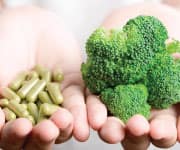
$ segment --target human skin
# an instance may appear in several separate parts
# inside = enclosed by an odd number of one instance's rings
[[[122,142],[123,147],[127,150],[143,150],[147,149],[151,141],[156,146],[165,148],[170,147],[176,143],[177,137],[180,142],[180,119],[178,119],[178,126],[176,126],[177,118],[179,115],[178,111],[179,107],[178,106],[174,106],[170,108],[162,110],[151,110],[151,116],[149,121],[140,115],[136,115],[129,119],[129,120],[125,126],[118,118],[112,117],[108,117],[106,108],[104,104],[102,104],[98,97],[89,93],[87,95],[87,102],[88,118],[90,126],[94,129],[97,130],[101,138],[105,141],[109,143],[115,143]],[[141,14],[146,15],[152,15],[157,17],[164,23],[168,30],[170,37],[180,40],[180,29],[179,31],[180,23],[180,12],[177,11],[165,5],[153,3],[140,3],[142,4],[137,4],[129,6],[119,9],[113,11],[103,22],[102,26],[108,29],[115,28],[119,28],[123,26],[129,19]],[[179,57],[180,54],[174,54],[174,57],[180,58]]]
[[[0,0],[0,11],[2,9],[3,5],[3,0]]]
[[[165,0],[161,1],[176,8],[180,9],[180,1],[178,0]]]
[[[62,143],[69,139],[72,135],[79,141],[86,141],[89,135],[89,126],[87,120],[87,116],[86,107],[84,99],[84,85],[81,78],[80,67],[82,62],[81,51],[76,41],[71,33],[60,19],[53,14],[42,9],[34,7],[18,7],[20,8],[8,9],[3,10],[0,16],[0,92],[14,78],[17,73],[24,70],[28,70],[34,67],[34,65],[39,64],[47,67],[50,69],[61,68],[64,74],[64,79],[61,87],[64,98],[63,107],[53,114],[49,120],[44,120],[33,127],[31,123],[26,119],[22,118],[6,123],[4,115],[0,108],[0,132],[1,136],[0,141],[0,147],[6,150],[18,150],[22,149],[29,150],[50,150],[54,143]]]

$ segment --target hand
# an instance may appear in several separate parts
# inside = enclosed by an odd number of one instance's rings
[[[80,49],[70,32],[66,29],[65,25],[53,14],[39,8],[31,7],[22,7],[14,9],[4,10],[0,16],[0,88],[7,86],[9,82],[13,79],[18,72],[31,69],[34,65],[39,64],[47,67],[51,69],[57,68],[61,68],[65,77],[61,86],[64,99],[63,108],[53,114],[49,120],[45,120],[33,127],[27,119],[22,118],[9,122],[5,124],[4,113],[0,109],[0,130],[1,136],[0,143],[0,147],[6,150],[17,150],[21,149],[30,150],[49,150],[55,142],[57,143],[61,143],[69,139],[73,135],[78,141],[85,141],[89,135],[89,128],[87,120],[86,106],[84,100],[84,86],[81,78],[80,67],[82,61]]]
[[[107,111],[105,105],[101,103],[101,102],[97,96],[90,94],[88,94],[87,100],[88,118],[90,126],[94,129],[97,130],[101,138],[105,141],[109,143],[117,143],[122,141],[123,147],[127,150],[143,150],[147,149],[151,141],[155,145],[159,147],[169,147],[176,143],[177,137],[177,129],[176,124],[178,112],[177,111],[176,106],[172,106],[172,107],[165,110],[151,110],[151,116],[149,122],[141,115],[136,115],[129,119],[126,126],[117,118],[113,117],[107,117]],[[180,39],[180,31],[178,31],[180,24],[179,20],[180,16],[179,12],[167,6],[158,4],[151,3],[138,4],[130,6],[116,10],[106,18],[102,26],[109,29],[118,27],[122,27],[129,19],[141,14],[152,15],[156,16],[161,19],[168,29],[170,36],[176,39]],[[179,129],[178,134],[179,140],[180,142],[180,120],[177,128]]]

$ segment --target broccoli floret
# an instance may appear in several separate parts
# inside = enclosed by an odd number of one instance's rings
[[[165,40],[168,38],[168,34],[166,29],[164,25],[156,18],[151,16],[139,16],[137,17],[129,20],[123,28],[123,30],[127,35],[126,45],[127,47],[127,51],[126,55],[124,59],[124,65],[122,69],[123,81],[125,81],[125,83],[134,83],[141,80],[145,78],[147,71],[149,67],[149,63],[150,63],[155,54],[155,53],[160,52],[165,50]]]
[[[106,88],[114,86],[120,83],[121,83],[121,76],[120,67],[122,63],[121,58],[127,50],[125,45],[126,35],[120,30],[114,30],[108,31],[103,28],[99,28],[91,35],[86,44],[86,51],[88,56],[87,61],[87,62],[82,65],[81,69],[83,78],[85,82],[85,83],[92,93],[96,93],[97,94],[99,93]]]
[[[172,40],[172,41],[167,43],[166,45],[166,49],[169,54],[178,53],[180,53],[180,41],[173,39]],[[178,58],[176,58],[174,59],[176,63],[180,63],[180,59]]]
[[[166,44],[166,48],[168,53],[171,54],[178,52],[180,53],[180,41],[173,39],[172,41]]]
[[[136,46],[142,46],[142,44],[146,44],[148,45],[143,45],[147,50],[147,53],[149,53],[148,51],[150,51],[159,52],[164,51],[165,46],[165,42],[168,38],[168,33],[166,28],[161,21],[153,16],[139,16],[135,18],[129,20],[123,28],[123,32],[124,30],[128,35],[131,41],[132,39],[130,38],[136,36],[135,39],[137,38],[137,33],[139,37],[144,37],[139,39],[143,41],[137,41],[141,43],[134,43],[135,49],[137,49]],[[132,29],[136,31],[134,31],[132,33]],[[130,48],[133,49],[133,46]],[[139,44],[141,45],[138,45]]]
[[[135,85],[121,85],[117,86],[113,89],[111,88],[104,90],[101,94],[101,99],[104,104],[105,104],[112,115],[113,115],[120,118],[122,121],[127,122],[129,118],[130,118],[135,114],[140,114],[148,118],[150,113],[150,107],[147,102],[148,94],[147,88],[143,85],[139,84]]]
[[[166,108],[173,104],[174,104],[180,101],[180,68],[178,64],[176,64],[171,56],[165,52],[161,53],[158,53],[153,60],[151,68],[149,69],[148,76],[148,81],[147,85],[149,93],[148,103],[153,107],[156,108]]]

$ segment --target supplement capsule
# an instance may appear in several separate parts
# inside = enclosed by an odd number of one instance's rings
[[[39,80],[28,93],[26,97],[27,101],[31,102],[35,102],[37,99],[39,92],[43,90],[44,89],[46,85],[46,81],[44,80]]]
[[[5,108],[4,107],[3,112],[4,112],[6,121],[15,120],[16,118],[16,117],[15,113],[10,110],[11,109]]]
[[[12,100],[12,99],[18,102],[19,103],[21,99],[20,98],[14,91],[7,87],[3,89],[1,95],[2,93],[2,96],[10,100]]]
[[[29,113],[26,109],[21,106],[21,104],[20,104],[16,101],[15,100],[11,100],[10,102],[9,100],[9,103],[7,107],[12,111],[19,117],[26,117],[30,114]]]
[[[0,106],[2,107],[6,107],[9,103],[8,99],[0,99]]]
[[[25,104],[20,104],[21,106],[22,107],[27,110],[27,104],[23,103]]]
[[[30,72],[27,76],[27,80],[31,80],[33,78],[38,78],[39,76],[37,72],[33,70],[33,71]]]
[[[51,98],[50,97],[48,93],[44,91],[40,91],[42,92],[39,92],[38,96],[40,101],[43,103],[47,103],[52,104]]]
[[[36,104],[31,102],[32,103],[28,103],[27,105],[29,113],[33,116],[33,117],[37,122],[38,116],[38,112],[39,114],[38,109],[38,108]]]
[[[15,91],[19,89],[22,84],[22,83],[25,79],[27,74],[27,72],[22,72],[18,74],[14,80],[10,83],[9,87],[13,90]]]
[[[40,116],[50,116],[60,108],[59,106],[52,104],[45,103],[41,105],[40,110]]]
[[[53,102],[58,105],[59,103],[60,105],[63,101],[63,97],[60,91],[60,88],[58,83],[47,83],[47,91],[49,92],[50,96],[51,97]]]
[[[52,74],[53,78],[53,81],[57,82],[61,82],[64,78],[62,71],[59,69],[57,69],[53,71],[53,76]]]
[[[28,81],[26,80],[24,80],[21,85],[21,87],[25,85]]]
[[[28,93],[38,81],[39,79],[35,77],[35,78],[30,79],[32,80],[26,81],[26,83],[24,83],[24,85],[18,90],[17,94],[23,99],[25,98]]]
[[[44,71],[42,75],[42,79],[46,81],[46,82],[50,82],[51,80],[51,76],[52,76],[50,71],[46,70],[48,71]]]
[[[34,118],[32,118],[34,117],[30,115],[26,117],[34,126],[36,122]]]
[[[35,71],[37,71],[37,72],[41,78],[42,79],[46,81],[46,82],[50,82],[51,80],[51,75],[52,77],[51,72],[51,71],[46,68],[39,65],[38,65],[36,66],[35,67]]]

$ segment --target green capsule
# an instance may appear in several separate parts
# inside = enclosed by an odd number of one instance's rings
[[[29,82],[26,80],[24,80],[21,85],[21,87],[25,85],[25,84]]]
[[[36,122],[34,118],[32,117],[34,116],[29,115],[26,117],[34,126]]]
[[[27,110],[27,106],[28,108],[27,104],[23,103],[22,105],[22,103],[20,104],[21,106],[22,107]]]
[[[38,78],[39,76],[37,72],[33,70],[33,71],[30,72],[27,76],[27,80],[31,80],[33,78]]]
[[[20,98],[14,91],[7,87],[8,88],[5,88],[3,89],[1,95],[2,93],[2,96],[10,100],[12,100],[12,99],[18,102],[18,103],[22,100]]]
[[[20,104],[16,101],[15,100],[11,100],[10,102],[9,100],[9,103],[7,107],[12,111],[19,117],[26,117],[30,114],[29,113],[25,108],[20,105],[22,104]]]
[[[50,71],[48,70],[46,71],[44,71],[42,75],[42,79],[46,81],[46,82],[50,82],[51,80],[51,76],[52,76]]]
[[[28,81],[25,83],[24,84],[18,91],[17,94],[23,99],[24,99],[30,90],[35,86],[39,79],[37,78],[32,78],[32,79]]]
[[[7,108],[4,108],[3,111],[4,112],[6,121],[15,120],[16,118],[16,116],[14,112]]]
[[[38,96],[40,101],[43,103],[47,103],[52,104],[51,98],[50,97],[48,93],[44,91],[40,91],[42,92],[39,92]]]
[[[39,80],[28,93],[26,97],[27,101],[31,102],[35,102],[37,100],[39,92],[43,90],[44,89],[46,85],[46,81],[44,80]]]
[[[50,96],[51,97],[53,102],[58,105],[62,103],[63,101],[63,97],[60,91],[60,88],[58,83],[47,83],[47,91],[49,92]]]
[[[40,110],[40,116],[50,116],[57,111],[60,107],[56,105],[52,104],[45,103],[41,105]]]
[[[38,118],[38,108],[36,104],[31,102],[32,103],[28,103],[27,105],[29,113],[30,113],[36,121]]]
[[[15,91],[19,89],[22,84],[22,83],[25,79],[27,74],[27,72],[22,72],[18,74],[14,80],[10,83],[9,87],[13,90]]]
[[[53,71],[53,76],[52,74],[53,78],[53,81],[57,82],[61,82],[64,78],[62,71],[59,69],[57,69]]]
[[[38,66],[34,66],[36,67],[34,68],[37,73],[38,73],[41,78],[42,79],[46,81],[46,82],[50,82],[51,80],[51,75],[52,77],[51,72],[51,71],[46,68],[39,65],[36,65]]]
[[[9,103],[8,99],[7,99],[3,98],[5,99],[0,99],[0,106],[2,107],[6,107]]]

